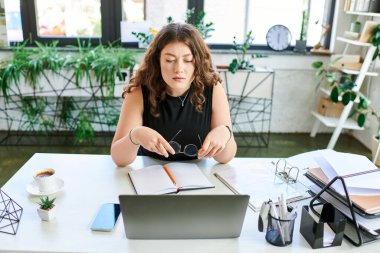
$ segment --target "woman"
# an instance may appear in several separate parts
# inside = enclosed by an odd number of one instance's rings
[[[231,122],[228,102],[219,76],[213,70],[210,52],[197,29],[188,24],[171,23],[161,29],[148,47],[142,63],[123,94],[124,99],[118,124],[111,148],[112,159],[119,166],[124,166],[133,162],[140,148],[141,154],[165,160],[186,160],[207,157],[212,157],[220,163],[227,163],[235,156],[237,148],[231,129]]]

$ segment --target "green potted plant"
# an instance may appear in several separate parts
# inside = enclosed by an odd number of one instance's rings
[[[316,69],[316,75],[318,79],[316,88],[319,89],[323,82],[327,86],[325,87],[330,93],[330,98],[332,102],[336,103],[341,102],[345,106],[351,102],[357,99],[358,103],[356,103],[350,117],[355,116],[357,121],[357,124],[361,127],[363,127],[366,121],[367,115],[369,111],[369,106],[368,108],[369,100],[365,95],[359,91],[354,91],[353,89],[356,85],[352,79],[350,75],[345,74],[333,67],[334,63],[340,59],[339,57],[331,62],[328,66],[324,66],[323,62],[319,61],[312,63],[312,67]]]
[[[56,205],[54,204],[55,200],[55,198],[51,199],[50,200],[48,196],[44,197],[42,197],[40,198],[39,207],[37,210],[38,213],[40,217],[43,221],[48,221],[48,222],[54,219],[56,214]]]
[[[254,65],[250,61],[255,58],[260,58],[265,57],[261,54],[253,54],[247,55],[247,51],[252,44],[254,38],[251,30],[245,36],[244,42],[242,44],[238,44],[236,41],[236,36],[233,37],[233,44],[232,48],[236,56],[237,57],[233,58],[228,67],[229,71],[234,74],[235,73],[240,69],[245,70],[254,71],[255,69]]]
[[[102,101],[107,101],[115,96],[114,92],[116,83],[119,83],[118,79],[123,80],[126,69],[131,72],[136,62],[134,52],[111,44],[92,47],[90,43],[78,43],[78,47],[72,47],[76,51],[63,53],[57,47],[57,41],[45,45],[36,41],[37,48],[26,48],[26,43],[18,45],[14,50],[12,58],[1,61],[0,66],[0,82],[2,94],[5,98],[6,103],[12,103],[6,108],[20,108],[21,117],[16,119],[21,122],[18,130],[35,132],[45,134],[55,131],[71,131],[75,133],[75,143],[92,143],[95,131],[93,126],[98,120],[103,125],[103,118],[107,108]],[[74,94],[75,90],[79,94],[89,94],[88,99],[89,103],[96,102],[96,107],[90,108],[87,104],[74,99],[79,95]],[[57,96],[57,104],[52,107],[49,96]],[[19,97],[19,99],[9,99],[10,95]],[[98,106],[103,106],[100,110]],[[53,107],[55,111],[51,113]]]
[[[199,12],[197,16],[195,18],[194,13],[194,8],[186,10],[186,16],[184,22],[190,24],[194,24],[192,25],[198,29],[198,30],[202,35],[203,39],[206,39],[211,37],[211,32],[215,30],[214,27],[213,29],[214,24],[213,22],[205,23],[204,19],[206,14],[203,10]],[[138,39],[139,43],[139,47],[141,47],[146,48],[152,40],[157,33],[158,31],[154,29],[151,29],[148,34],[147,34],[143,32],[132,32],[133,35]],[[175,22],[173,18],[170,16],[166,18],[168,24],[171,23]]]
[[[305,9],[302,14],[302,19],[300,35],[298,40],[296,40],[296,44],[294,50],[294,51],[302,53],[306,52],[306,46],[307,41],[306,38],[307,34],[308,20],[307,12]]]

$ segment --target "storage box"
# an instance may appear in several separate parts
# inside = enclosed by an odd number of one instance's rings
[[[341,102],[337,103],[333,103],[330,99],[326,98],[321,98],[321,99],[318,106],[318,113],[324,116],[331,117],[340,117],[341,114],[344,107],[344,106]]]
[[[362,62],[360,55],[342,55],[338,54],[333,56],[332,55],[331,60],[336,63],[334,63],[333,66],[337,68],[342,68],[351,70],[355,70],[359,71],[361,69],[362,65],[361,60]]]

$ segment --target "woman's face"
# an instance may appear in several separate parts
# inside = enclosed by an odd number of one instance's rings
[[[187,45],[182,42],[175,41],[166,45],[161,52],[160,58],[160,62],[161,74],[165,82],[169,87],[169,94],[173,96],[179,96],[183,94],[190,86],[194,78],[194,58],[190,49]]]

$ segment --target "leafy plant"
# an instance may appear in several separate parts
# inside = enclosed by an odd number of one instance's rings
[[[213,22],[205,23],[205,16],[206,14],[202,9],[195,18],[194,14],[195,12],[194,8],[191,9],[187,9],[186,14],[186,16],[184,22],[190,24],[191,24],[198,29],[197,30],[202,34],[203,39],[206,39],[211,37],[211,32],[215,30],[214,27],[213,29],[214,24]],[[144,45],[149,45],[149,44],[158,31],[154,29],[151,29],[148,34],[141,32],[132,32],[133,35]],[[168,24],[175,22],[173,18],[169,15],[166,19]]]
[[[305,9],[302,14],[302,18],[301,29],[300,33],[299,40],[305,40],[307,35],[307,31],[308,21],[307,11]]]
[[[380,24],[373,29],[371,38],[370,38],[369,42],[373,44],[372,45],[376,47],[375,53],[374,54],[372,60],[375,60],[378,56],[380,59]]]
[[[331,62],[326,68],[323,62],[319,61],[312,63],[312,67],[316,69],[316,76],[318,79],[316,88],[318,89],[324,81],[329,91],[330,89],[330,97],[331,101],[337,103],[341,101],[344,106],[348,105],[351,101],[353,102],[357,97],[359,101],[355,105],[350,117],[357,115],[357,122],[360,127],[364,126],[369,110],[368,103],[369,105],[369,101],[367,97],[359,91],[355,91],[354,89],[356,86],[350,75],[345,74],[332,67],[340,58],[338,57]]]
[[[59,102],[51,106],[44,95],[35,95],[44,88],[38,84],[42,82],[47,83],[52,92],[56,92],[58,97],[63,97],[57,90],[50,74],[58,75],[62,80],[66,80],[65,88],[72,82],[78,87],[80,87],[84,77],[91,88],[92,94],[100,93],[101,97],[113,97],[117,78],[124,80],[123,69],[128,69],[132,71],[136,62],[133,52],[117,46],[111,43],[94,47],[89,43],[78,41],[78,46],[70,48],[76,51],[63,53],[57,49],[57,41],[47,44],[36,42],[37,48],[26,48],[26,42],[15,47],[13,51],[13,58],[0,61],[0,80],[1,90],[7,102],[17,103],[17,107],[22,113],[22,127],[31,130],[37,130],[44,133],[54,130],[61,130],[62,126],[69,130],[74,131],[79,143],[88,140],[92,142],[94,135],[94,128],[91,121],[85,122],[85,120],[91,120],[93,112],[89,112],[85,115],[74,117],[73,114],[77,114],[74,99]],[[32,89],[32,93],[24,94],[19,87],[22,77]],[[9,99],[10,95],[19,97],[19,100]],[[66,76],[65,70],[73,73],[71,77]]]
[[[48,196],[44,197],[41,197],[40,199],[40,203],[37,204],[39,204],[41,209],[45,210],[49,210],[54,207],[55,198],[51,199],[50,200]]]
[[[250,70],[254,71],[255,69],[254,65],[250,62],[252,59],[265,57],[264,55],[260,54],[252,54],[249,56],[247,56],[247,51],[251,45],[254,39],[252,32],[253,31],[249,31],[246,35],[243,44],[238,44],[236,41],[236,36],[233,37],[233,44],[232,48],[236,54],[236,58],[233,59],[229,65],[229,66],[228,70],[233,73],[236,73],[238,69],[243,69]]]
[[[79,122],[76,127],[75,132],[75,141],[78,143],[82,143],[86,142],[93,143],[95,134],[95,130],[91,123],[92,118],[89,112],[81,111],[79,115]]]
[[[158,31],[154,29],[150,29],[148,34],[141,32],[132,32],[132,33],[142,44],[146,46],[150,44],[150,43],[153,39],[155,35],[156,35]]]
[[[206,14],[202,9],[198,14],[197,17],[194,17],[194,8],[190,9],[189,8],[186,12],[186,16],[185,23],[193,24],[198,30],[202,35],[203,39],[206,39],[211,37],[211,35],[210,33],[215,30],[213,27],[214,23],[213,22],[205,23],[204,19]],[[194,19],[194,22],[192,22],[192,19]]]

